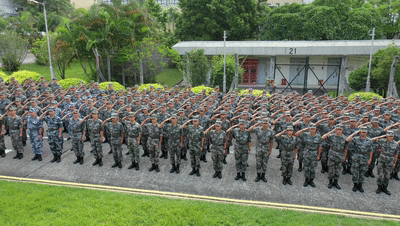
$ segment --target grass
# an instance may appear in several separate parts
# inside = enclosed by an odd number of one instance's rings
[[[71,63],[70,67],[66,69],[66,78],[78,78],[84,80],[89,80],[89,79],[85,74],[82,68],[79,63],[80,62],[74,62],[72,63]],[[47,81],[51,80],[49,67],[36,64],[37,63],[33,63],[31,64],[25,64],[20,67],[20,70],[25,70],[34,71],[40,74],[45,77]],[[53,68],[56,75],[57,79],[61,79],[57,72],[57,70],[54,65]]]
[[[168,85],[168,87],[172,87],[181,80],[183,76],[181,72],[178,69],[174,68],[170,68],[168,69],[164,69],[160,74],[156,75],[156,79],[157,83],[165,85]]]
[[[313,214],[286,210],[280,210],[228,204],[222,204],[209,202],[162,198],[154,196],[135,195],[129,194],[76,188],[52,186],[47,185],[0,181],[0,225],[133,225],[264,225],[360,225],[364,226],[371,225],[398,225],[397,222],[361,219],[332,215]]]

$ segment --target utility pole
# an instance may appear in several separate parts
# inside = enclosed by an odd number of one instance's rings
[[[370,52],[370,57],[369,66],[367,79],[366,88],[366,92],[370,92],[370,81],[371,65],[372,60],[373,48],[374,40],[375,32],[375,28],[373,28],[372,32],[373,33],[369,35],[372,35],[372,40]]]
[[[227,36],[226,35],[226,31],[224,31],[224,51],[223,49],[224,53],[224,67],[223,82],[223,93],[226,93],[226,49],[225,51],[226,45],[226,40]]]

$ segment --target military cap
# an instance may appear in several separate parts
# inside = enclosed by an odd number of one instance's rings
[[[286,111],[285,114],[286,115],[291,115],[290,111]]]
[[[311,117],[311,114],[307,112],[308,113],[305,113],[306,118],[307,117]]]
[[[360,131],[363,132],[368,132],[368,131],[367,127],[362,127]]]
[[[202,107],[198,109],[200,110],[198,111],[202,111],[206,110]]]
[[[246,121],[242,119],[239,119],[239,124],[241,124],[245,125],[246,123]]]
[[[326,110],[322,110],[322,113],[328,113],[328,111]]]
[[[51,104],[57,104],[57,102],[58,101],[55,100],[51,101]]]
[[[378,117],[372,117],[371,122],[375,122],[378,123],[379,121]]]
[[[96,108],[94,108],[91,113],[94,114],[99,114],[98,109]]]
[[[287,125],[286,130],[294,130],[293,126],[288,126]]]
[[[17,110],[18,109],[14,106],[12,106],[8,109],[11,111]]]
[[[129,111],[128,116],[132,117],[130,116],[135,116],[135,113],[134,112],[130,112]]]
[[[269,120],[266,118],[262,118],[261,121],[263,123],[269,123]]]
[[[55,111],[57,109],[53,107],[50,107],[46,110],[49,111]]]
[[[354,117],[350,117],[350,121],[356,121],[356,118]]]
[[[173,119],[178,119],[178,116],[175,114],[174,114],[170,117]]]
[[[316,125],[314,123],[310,123],[309,127],[312,128],[316,128]]]
[[[337,124],[335,128],[338,129],[343,129],[345,127],[343,125],[339,124],[338,126]]]
[[[21,102],[21,99],[20,98],[16,98],[15,101]]]
[[[220,88],[218,84],[216,87],[215,85],[216,90],[218,88]]]
[[[369,115],[367,114],[363,114],[364,115],[361,117],[365,118],[363,117],[369,118]]]
[[[383,115],[391,115],[389,111],[385,111]]]
[[[390,131],[387,131],[387,135],[390,136],[394,136],[394,132],[392,130],[388,130]]]
[[[65,98],[71,98],[71,96],[70,95],[66,95]]]
[[[215,123],[215,126],[221,126],[222,125],[222,121],[221,120],[217,120]]]
[[[380,112],[381,108],[379,107],[377,107],[373,110],[379,110]]]
[[[74,110],[73,113],[75,114],[80,112],[78,110]]]
[[[181,109],[177,112],[182,113],[186,112],[182,109]]]
[[[118,118],[118,114],[116,113],[112,113],[111,116],[111,118]]]
[[[158,115],[156,114],[152,114],[152,118],[158,118]]]
[[[196,115],[192,117],[192,120],[194,120],[198,121],[199,120],[199,116]]]
[[[29,101],[32,102],[37,102],[37,99],[35,98],[33,98]]]

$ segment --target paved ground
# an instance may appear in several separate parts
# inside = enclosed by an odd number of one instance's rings
[[[68,150],[71,146],[69,141],[66,141],[61,163],[49,163],[52,158],[46,141],[45,148],[47,152],[42,162],[29,160],[33,157],[28,143],[25,152],[25,157],[21,160],[12,160],[15,152],[10,150],[6,158],[0,158],[0,174],[2,175],[76,182],[107,185],[175,192],[213,196],[250,200],[254,200],[335,208],[392,214],[400,214],[400,196],[399,181],[391,180],[389,188],[393,195],[389,196],[383,194],[379,195],[375,194],[376,186],[376,179],[366,178],[364,194],[351,192],[352,184],[350,175],[341,176],[339,182],[343,190],[327,189],[327,174],[321,174],[319,165],[316,181],[315,179],[316,188],[302,186],[304,178],[303,173],[297,172],[297,160],[294,173],[292,186],[281,184],[282,180],[279,169],[280,165],[280,160],[276,158],[278,150],[274,150],[270,159],[267,174],[269,183],[259,182],[253,182],[256,176],[255,165],[255,149],[249,156],[249,166],[246,182],[233,180],[236,174],[233,154],[228,155],[228,162],[223,171],[223,176],[221,180],[212,178],[213,173],[211,155],[207,155],[208,163],[201,163],[201,177],[187,175],[191,170],[189,161],[183,161],[180,174],[169,174],[171,166],[169,160],[160,159],[161,167],[161,173],[147,172],[151,162],[147,157],[140,160],[141,171],[127,170],[131,160],[124,155],[123,169],[112,169],[113,160],[112,155],[108,155],[109,146],[105,143],[104,153],[105,157],[103,167],[93,167],[94,158],[90,151],[90,142],[85,142],[85,163],[81,165],[71,164],[76,159],[74,153]],[[6,136],[6,147],[11,149],[10,137]],[[122,153],[128,152],[125,145]]]
[[[26,57],[23,62],[23,64],[30,64],[35,63],[36,59],[36,58],[32,53],[28,52]],[[0,67],[2,67],[2,63],[0,61]]]

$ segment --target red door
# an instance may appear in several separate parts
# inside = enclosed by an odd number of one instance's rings
[[[242,84],[257,84],[258,82],[258,59],[246,59],[242,66],[244,70],[242,77]]]

